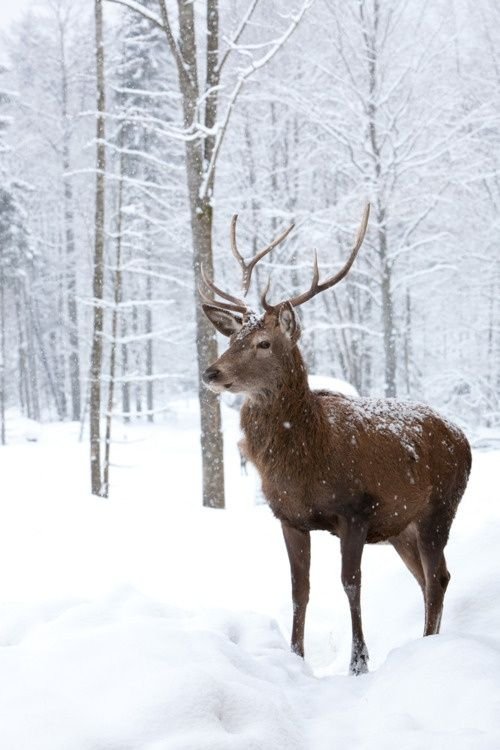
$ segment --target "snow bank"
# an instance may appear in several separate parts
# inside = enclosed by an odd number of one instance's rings
[[[304,671],[301,661],[289,653],[276,626],[268,619],[251,614],[239,619],[222,613],[189,614],[174,610],[130,591],[121,591],[107,599],[63,606],[56,612],[41,611],[37,623],[31,611],[31,626],[26,633],[24,614],[18,632],[11,621],[7,636],[0,632],[0,745],[7,750],[72,750],[96,748],[193,750],[197,748],[238,750],[255,747],[298,750],[303,747],[301,722],[287,695],[287,686]]]
[[[496,750],[500,745],[500,617],[498,451],[475,452],[470,485],[458,512],[447,551],[451,577],[440,636],[422,639],[423,609],[420,590],[390,546],[371,546],[364,552],[362,603],[371,674],[358,678],[347,677],[350,645],[349,611],[340,580],[339,541],[324,533],[313,534],[311,592],[306,628],[306,663],[290,653],[288,646],[292,613],[288,564],[279,525],[266,507],[255,507],[245,477],[240,476],[236,447],[237,415],[231,413],[226,424],[229,510],[222,512],[200,509],[197,423],[189,402],[178,404],[167,426],[138,426],[115,431],[113,496],[107,502],[88,496],[87,443],[78,444],[75,425],[45,425],[38,444],[20,441],[3,449],[0,539],[0,636],[0,749],[13,750],[331,750],[335,748],[362,750]]]
[[[124,750],[329,750],[333,747],[379,750],[435,748],[440,750],[493,749],[500,745],[500,640],[451,634],[417,640],[391,652],[379,670],[358,679],[345,676],[314,677],[302,660],[291,654],[275,622],[261,615],[215,611],[182,612],[126,589],[107,597],[88,602],[60,604],[50,610],[31,607],[29,613],[21,609],[0,632],[0,744],[9,750],[85,750],[89,748],[114,748]]]
[[[308,374],[308,382],[311,389],[316,390],[326,390],[354,397],[359,396],[359,394],[354,386],[347,381],[329,376],[313,374]]]
[[[421,639],[391,652],[386,661],[377,671],[360,678],[324,678],[319,686],[314,703],[314,719],[311,723],[307,747],[324,750],[334,747],[351,747],[357,750],[421,750],[426,747],[435,750],[493,750],[500,746],[500,683],[500,644],[477,638],[446,635]]]

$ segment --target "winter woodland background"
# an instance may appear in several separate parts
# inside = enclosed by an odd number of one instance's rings
[[[500,391],[500,5],[497,0],[29,0],[2,1],[0,25],[8,7],[16,7],[16,20],[0,38],[0,747],[6,750],[270,750],[423,750],[497,750],[500,746],[500,578],[498,574]],[[267,506],[256,503],[257,477],[239,472],[237,412],[199,387],[199,371],[216,358],[216,335],[200,311],[197,292],[201,262],[222,287],[238,293],[239,274],[229,249],[230,216],[238,212],[239,246],[248,257],[294,221],[296,230],[258,267],[251,302],[271,274],[273,302],[309,286],[314,247],[325,275],[344,263],[367,199],[373,204],[367,238],[344,283],[304,305],[302,346],[313,374],[348,379],[361,393],[427,401],[464,426],[474,446],[473,470],[445,552],[452,576],[440,635],[422,639],[423,609],[420,589],[389,545],[368,545],[363,554],[363,620],[373,671],[355,679],[346,675],[351,643],[349,607],[341,582],[339,544],[327,532],[313,534],[305,662],[288,649],[292,611],[289,568],[280,526]]]
[[[1,441],[5,441],[9,409],[37,420],[92,420],[91,373],[99,380],[98,408],[103,421],[110,410],[117,420],[162,421],[172,398],[198,392],[198,370],[213,354],[213,335],[201,320],[196,289],[202,259],[223,287],[238,290],[238,277],[227,239],[231,214],[239,213],[239,245],[251,255],[293,220],[297,229],[259,270],[251,299],[271,272],[273,300],[299,291],[309,284],[313,248],[318,249],[322,270],[336,269],[346,256],[366,199],[373,203],[368,235],[351,274],[338,290],[317,297],[303,309],[303,346],[311,371],[347,379],[363,394],[409,397],[431,403],[471,430],[500,425],[500,253],[499,238],[500,174],[500,5],[494,0],[375,0],[296,2],[281,0],[176,3],[141,0],[104,3],[103,68],[106,92],[97,117],[94,3],[74,0],[37,1],[3,34],[0,85],[0,383]],[[102,178],[97,187],[105,201],[102,267],[99,259],[96,226],[96,163]],[[96,310],[103,312],[102,359],[95,366]],[[217,428],[217,405],[204,403],[209,426]],[[205,444],[204,450],[213,466],[221,446]],[[103,128],[96,162],[96,120]],[[105,430],[97,417],[101,450]]]

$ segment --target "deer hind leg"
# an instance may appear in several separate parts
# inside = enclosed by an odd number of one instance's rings
[[[342,564],[341,576],[343,586],[349,601],[352,626],[352,647],[349,674],[358,675],[367,672],[369,655],[365,642],[362,627],[360,596],[361,588],[361,561],[362,553],[368,530],[365,526],[354,523],[349,523],[340,535]]]
[[[291,647],[294,652],[303,657],[304,653],[304,635],[306,611],[309,598],[310,583],[309,579],[310,561],[310,533],[299,530],[282,523],[282,528],[289,559],[291,576],[293,609],[293,621],[291,641]]]
[[[419,549],[418,544],[418,537],[416,529],[411,525],[396,537],[389,538],[390,542],[416,580],[425,597],[425,576]]]
[[[418,539],[418,543],[425,580],[424,596],[425,604],[425,617],[424,636],[431,635],[439,633],[444,600],[450,577],[443,551],[447,541],[449,528],[446,524],[444,529],[442,519],[432,518],[420,524]]]
[[[450,575],[447,569],[445,558],[442,550],[425,548],[421,552],[425,576],[425,590],[424,594],[425,604],[425,617],[424,636],[438,634],[440,627],[445,593],[450,579]]]

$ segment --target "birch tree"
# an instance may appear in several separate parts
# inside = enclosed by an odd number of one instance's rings
[[[216,169],[225,135],[239,95],[246,81],[274,57],[295,30],[310,4],[307,0],[277,39],[268,42],[266,51],[260,58],[252,54],[251,47],[240,46],[241,51],[252,61],[238,68],[229,80],[229,92],[221,96],[224,69],[230,57],[234,55],[259,1],[253,0],[232,36],[225,52],[220,46],[220,10],[218,0],[206,0],[205,17],[198,18],[191,0],[179,0],[177,10],[177,38],[172,24],[166,0],[158,0],[158,15],[143,4],[126,0],[112,0],[148,18],[164,31],[166,42],[176,64],[181,98],[184,130],[178,135],[185,141],[185,163],[193,247],[193,268],[196,291],[201,283],[201,267],[209,276],[213,276],[213,234],[214,212],[213,200]],[[205,388],[202,381],[202,375],[208,364],[217,358],[216,336],[195,297],[196,317],[196,329],[203,481],[203,504],[208,507],[224,507],[224,472],[220,406],[217,397]],[[197,29],[203,25],[203,32],[197,36]],[[199,60],[204,52],[204,61]]]
[[[100,496],[106,489],[103,483],[101,455],[101,434],[100,430],[101,410],[101,382],[103,353],[104,310],[103,306],[104,292],[104,255],[105,233],[105,176],[106,162],[105,139],[105,92],[102,0],[95,0],[95,35],[97,112],[96,135],[96,180],[95,203],[95,235],[93,269],[93,299],[94,303],[93,326],[90,372],[90,466],[92,494]]]

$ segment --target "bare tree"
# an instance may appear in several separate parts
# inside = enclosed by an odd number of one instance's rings
[[[62,153],[64,216],[65,254],[65,274],[68,322],[69,359],[69,372],[71,387],[71,415],[73,420],[78,421],[80,417],[81,407],[79,338],[78,313],[76,295],[75,235],[74,230],[73,193],[72,177],[70,175],[71,162],[70,155],[70,145],[72,128],[69,105],[69,66],[67,57],[68,37],[69,28],[73,21],[71,14],[71,5],[64,0],[57,0],[53,6],[56,19],[56,25],[58,36],[60,79],[60,102],[62,126]]]
[[[258,252],[262,239],[294,219],[298,233],[265,260],[249,295],[252,300],[271,269],[275,293],[304,285],[308,263],[293,263],[301,247],[317,247],[322,266],[334,268],[356,219],[360,194],[372,200],[372,222],[362,255],[342,289],[325,299],[318,297],[304,311],[304,352],[314,371],[350,379],[362,394],[395,392],[431,402],[468,425],[498,425],[500,364],[498,225],[500,187],[498,163],[499,11],[494,0],[453,0],[451,25],[447,1],[360,0],[354,3],[317,2],[290,40],[304,0],[286,0],[184,3],[180,0],[120,0],[124,20],[105,31],[106,71],[106,202],[115,207],[122,189],[121,246],[122,298],[117,311],[117,337],[113,333],[116,224],[107,219],[105,282],[104,322],[101,374],[101,418],[107,413],[110,354],[116,349],[113,419],[156,419],[178,393],[196,390],[198,373],[195,340],[198,335],[200,363],[216,344],[196,318],[193,297],[201,262],[229,281],[234,273],[224,259],[228,216],[238,209],[245,252]],[[9,65],[0,71],[0,171],[24,185],[19,207],[27,234],[25,255],[18,241],[2,246],[15,263],[4,263],[5,412],[15,405],[29,418],[64,419],[73,416],[78,394],[74,352],[90,356],[93,301],[80,295],[92,286],[95,219],[93,142],[96,119],[93,48],[93,6],[82,0],[42,0],[4,36]],[[205,502],[222,502],[218,406],[202,404]],[[102,429],[101,456],[110,450]],[[118,143],[121,125],[127,130],[123,144]],[[121,188],[118,160],[124,158]]]
[[[106,418],[103,476],[103,487],[102,492],[103,496],[108,497],[109,491],[109,482],[111,435],[115,385],[116,362],[118,345],[117,340],[119,317],[119,307],[122,300],[122,215],[123,193],[123,153],[120,153],[119,166],[116,229],[116,265],[113,283],[113,304],[111,326],[111,334],[109,366],[109,379]],[[120,143],[122,138],[122,131],[120,131]]]
[[[6,358],[5,314],[5,276],[2,262],[0,262],[0,444],[5,445],[6,441],[6,433],[5,404],[6,400],[5,389],[6,380],[5,376]]]
[[[101,407],[101,382],[103,351],[104,312],[103,307],[104,285],[105,199],[105,171],[106,165],[105,138],[105,89],[102,0],[95,0],[96,77],[97,88],[96,163],[95,231],[93,285],[93,299],[94,303],[90,377],[90,462],[92,495],[102,495],[104,490],[101,466],[101,448],[100,429]]]
[[[221,77],[227,61],[238,45],[258,4],[258,0],[252,0],[226,51],[222,54],[219,36],[219,0],[207,0],[203,45],[198,42],[196,29],[203,22],[197,22],[194,4],[189,0],[178,0],[178,39],[174,32],[165,0],[158,0],[159,16],[146,5],[130,0],[111,0],[143,15],[164,31],[166,42],[176,63],[179,89],[181,95],[184,131],[178,135],[185,141],[185,162],[193,244],[193,266],[195,282],[195,294],[200,283],[202,265],[208,275],[213,276],[213,224],[214,220],[213,199],[216,168],[225,134],[236,102],[245,83],[255,72],[270,61],[293,33],[311,2],[306,0],[279,38],[267,44],[268,50],[259,60],[246,49],[246,55],[251,55],[252,62],[239,69],[226,100],[221,96]],[[217,357],[217,344],[215,335],[196,302],[196,328],[203,479],[203,504],[208,507],[224,507],[224,473],[220,407],[217,398],[202,385],[202,374],[209,362]],[[200,45],[205,53],[204,61],[200,61]],[[222,103],[224,107],[222,115],[218,112]]]

